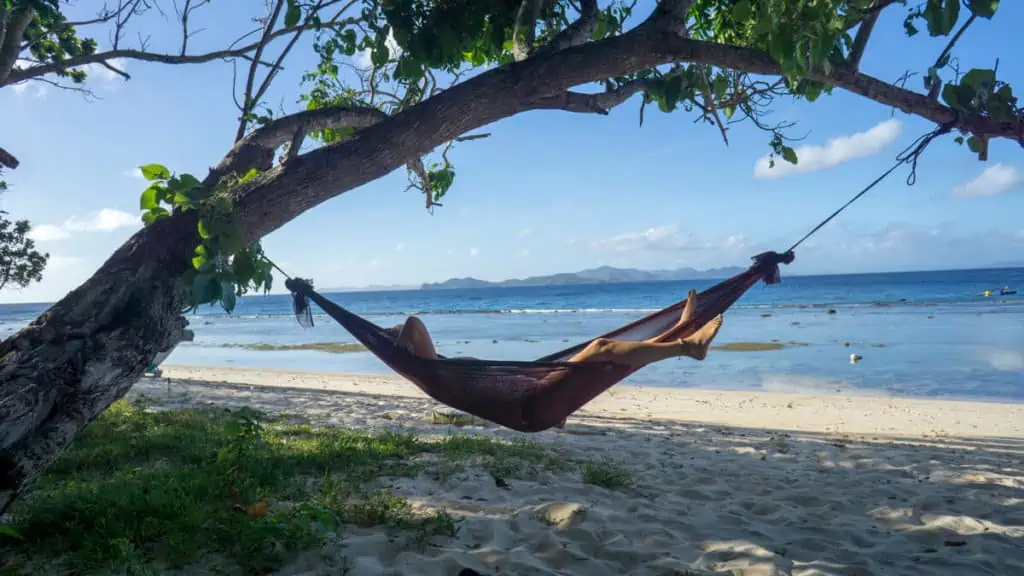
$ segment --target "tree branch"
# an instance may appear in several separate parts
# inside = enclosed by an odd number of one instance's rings
[[[127,49],[117,49],[68,59],[59,64],[53,63],[46,63],[15,70],[11,69],[5,80],[2,76],[3,68],[0,68],[0,86],[15,83],[68,69],[111,60],[117,58],[175,65],[205,63],[221,59],[250,58],[249,54],[258,48],[260,40],[243,46],[193,55],[184,55],[149,52],[145,50]],[[270,34],[270,41],[301,30],[310,30],[316,28],[314,24],[304,23],[293,27],[280,29]],[[342,26],[356,22],[357,19],[350,18],[324,23],[320,27]],[[270,63],[262,62],[269,67]]]
[[[861,23],[858,29],[852,45],[848,59],[849,64],[855,69],[859,69],[860,62],[865,50],[867,43],[880,14],[880,11],[872,11]]]
[[[256,72],[264,50],[270,38],[284,4],[285,0],[276,0],[273,7],[264,24],[264,31],[255,49],[248,73],[242,100],[241,114],[235,137],[235,141],[241,140],[245,133],[249,119],[249,115],[255,104],[252,97]]]
[[[973,13],[971,15],[949,41],[944,49],[936,60],[932,68],[939,68],[945,65],[944,61],[946,60],[955,45],[967,29],[976,19],[977,15]],[[928,90],[929,98],[934,100],[938,98],[941,82],[929,74],[925,79],[925,86]]]
[[[636,94],[644,91],[648,85],[647,80],[636,80],[621,86],[617,89],[601,93],[587,94],[569,91],[556,95],[543,98],[531,105],[531,109],[539,109],[562,110],[577,113],[589,113],[603,115],[607,115],[611,109],[623,103]]]
[[[21,50],[21,42],[25,32],[35,16],[35,11],[30,7],[26,6],[21,8],[16,8],[8,14],[3,40],[0,44],[0,85],[12,82],[17,82],[18,80],[10,81],[11,77],[16,75],[14,68]]]
[[[864,10],[856,10],[855,13],[860,17],[849,20],[844,28],[848,31],[856,27],[870,17],[879,15],[881,11],[897,3],[905,4],[906,0],[877,0],[872,6]]]
[[[534,47],[537,19],[542,0],[522,0],[517,14],[516,23],[513,32],[513,58],[517,61],[523,60],[529,57],[533,51]]]
[[[15,169],[19,166],[20,162],[15,156],[11,154],[1,147],[0,148],[0,167],[5,167],[11,169]]]
[[[585,43],[592,37],[599,23],[599,12],[597,0],[582,0],[579,18],[559,33],[547,44],[538,49],[538,53],[556,52]]]
[[[588,95],[566,93],[571,87],[676,62],[695,62],[762,75],[780,75],[780,68],[768,55],[760,51],[682,38],[675,31],[650,21],[623,35],[520,61],[484,72],[392,117],[361,130],[351,138],[298,156],[284,168],[276,167],[241,186],[236,212],[248,238],[259,238],[321,202],[390,173],[394,169],[467,132],[527,110],[559,108],[599,114],[617,100],[625,100],[627,90],[610,94]],[[924,96],[859,73],[850,66],[839,66],[828,76],[818,73],[813,78],[943,125],[958,117],[953,110]],[[997,122],[980,115],[961,118],[963,130],[995,137],[1018,138],[1017,122]],[[634,94],[642,90],[642,85],[631,85]]]

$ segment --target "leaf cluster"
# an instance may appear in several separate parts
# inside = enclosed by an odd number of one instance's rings
[[[273,284],[272,265],[266,258],[258,241],[245,246],[239,229],[232,219],[233,204],[230,194],[231,189],[255,177],[258,173],[255,169],[240,177],[235,176],[227,177],[212,189],[206,187],[194,176],[186,173],[173,175],[167,167],[159,164],[148,164],[139,168],[144,178],[152,183],[140,196],[144,224],[148,226],[175,213],[196,210],[199,214],[197,228],[198,243],[191,261],[192,267],[183,277],[183,284],[186,289],[186,308],[193,311],[201,304],[220,303],[226,312],[232,312],[239,297],[251,291],[262,290],[269,292]]]

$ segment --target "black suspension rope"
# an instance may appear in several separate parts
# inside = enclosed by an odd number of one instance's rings
[[[911,186],[916,183],[916,173],[917,161],[928,145],[936,138],[949,132],[959,124],[960,117],[958,112],[953,120],[920,137],[899,154],[894,165],[869,184],[853,197],[812,229],[786,251],[787,253],[791,252],[842,212],[848,207],[880,183],[899,167],[907,163],[911,163],[911,171],[907,179],[907,184]]]

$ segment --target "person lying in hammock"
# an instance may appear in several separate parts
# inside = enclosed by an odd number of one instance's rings
[[[676,357],[687,357],[700,361],[706,358],[709,347],[722,326],[724,316],[720,314],[686,339],[666,342],[659,341],[661,335],[642,341],[623,341],[600,338],[593,340],[581,351],[567,360],[567,362],[609,362],[628,366],[635,371],[655,362]],[[398,344],[404,346],[415,355],[429,359],[437,359],[437,353],[430,334],[423,322],[417,316],[409,316],[404,323],[385,330],[394,336]],[[670,331],[689,320],[696,310],[697,292],[691,289],[688,293],[687,300],[679,321]],[[561,378],[562,374],[554,374],[548,378]],[[564,419],[558,427],[564,427]]]

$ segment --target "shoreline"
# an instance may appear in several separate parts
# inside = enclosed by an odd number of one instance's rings
[[[959,399],[892,396],[859,390],[855,393],[808,393],[635,386],[622,384],[611,388],[569,417],[569,422],[594,420],[625,421],[640,419],[789,431],[901,437],[933,438],[951,436],[1024,438],[1024,403],[1012,403],[997,399]],[[205,388],[229,384],[236,392],[230,395],[296,391],[337,393],[399,399],[443,407],[402,377],[389,374],[331,372],[306,372],[274,369],[164,365],[161,379],[145,378],[135,385],[151,391],[164,387],[159,382],[170,380]],[[554,432],[546,431],[524,436],[531,437]]]

